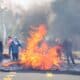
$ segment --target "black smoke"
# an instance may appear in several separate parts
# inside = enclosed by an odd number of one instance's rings
[[[56,15],[56,18],[54,22],[53,23],[54,28],[51,28],[51,33],[53,31],[54,33],[55,29],[57,33],[58,32],[57,34],[61,36],[68,37],[79,35],[80,35],[80,4],[79,6],[80,2],[79,0],[56,0],[56,2],[54,3],[52,3],[52,10],[55,11]]]
[[[23,26],[21,31],[24,31],[25,36],[28,31],[28,29],[31,25],[35,25],[33,26],[38,25],[43,23],[45,24],[49,27],[48,29],[49,35],[54,34],[53,38],[54,37],[60,37],[64,36],[65,37],[69,37],[75,35],[79,35],[80,33],[80,11],[79,7],[80,7],[79,5],[80,1],[78,0],[57,0],[54,2],[49,3],[50,5],[48,8],[45,4],[45,6],[40,6],[36,5],[28,11],[26,13],[24,21],[22,26]],[[51,24],[49,24],[49,17],[52,13],[54,15],[55,12],[56,15],[54,20],[54,17],[53,18],[52,16],[53,20]]]
[[[23,32],[23,36],[26,37],[27,37],[28,31],[29,33],[29,28],[31,25],[35,26],[39,26],[38,25],[43,23],[47,25],[48,27],[48,34],[46,34],[52,38],[50,39],[53,39],[57,37],[64,38],[72,38],[74,43],[75,41],[77,45],[79,42],[78,40],[80,40],[80,36],[79,38],[80,34],[80,1],[78,0],[56,0],[55,2],[51,1],[53,2],[49,3],[49,6],[45,5],[44,6],[40,6],[36,5],[28,11],[27,10],[26,14],[24,18],[24,21],[22,27],[20,31]],[[49,17],[52,15],[55,15],[55,19],[54,16],[52,16],[52,20],[53,21],[49,22]]]

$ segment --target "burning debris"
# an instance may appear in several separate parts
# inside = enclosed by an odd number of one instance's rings
[[[44,40],[45,35],[46,37],[47,31],[46,26],[43,24],[38,27],[39,28],[32,27],[30,32],[29,35],[31,37],[28,38],[26,44],[27,42],[27,46],[25,50],[22,50],[24,51],[20,53],[20,61],[16,62],[12,62],[5,64],[2,65],[6,67],[7,67],[11,65],[17,64],[20,65],[25,68],[29,68],[43,70],[49,70],[53,68],[58,69],[60,69],[60,66],[62,61],[58,53],[57,52],[56,48],[58,47],[54,47],[48,46],[47,42]]]
[[[48,46],[48,44],[44,41],[44,37],[45,37],[47,33],[46,26],[43,24],[41,25],[37,28],[32,28],[32,31],[28,34],[30,34],[30,36],[27,40],[27,47],[24,53],[23,51],[20,56],[21,64],[25,66],[23,67],[30,67],[34,69],[47,70],[48,70],[54,67],[58,69],[60,69],[61,60],[57,52],[56,51],[56,47],[52,47]]]

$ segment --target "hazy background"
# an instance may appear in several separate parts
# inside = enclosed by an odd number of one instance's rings
[[[74,44],[75,49],[80,49],[80,0],[39,0],[41,1],[37,0],[0,0],[0,37],[5,43],[5,41],[9,35],[15,36],[15,35],[21,39],[22,38],[27,38],[29,30],[29,27],[32,26],[38,26],[40,24],[46,24],[46,27],[48,27],[48,33],[46,37],[47,40],[52,40],[59,37],[59,38],[63,39],[68,38],[72,38]]]

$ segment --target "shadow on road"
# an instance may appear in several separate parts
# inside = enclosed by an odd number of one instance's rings
[[[80,75],[80,70],[79,72],[77,71],[71,71],[67,70],[65,71],[53,70],[45,70],[47,71],[43,70],[36,70],[31,69],[27,70],[17,71],[15,72],[24,73],[47,73],[60,74],[65,74],[76,75]]]
[[[29,69],[25,69],[21,70],[11,70],[13,71],[9,70],[0,70],[2,72],[11,72],[24,73],[39,73],[43,74],[47,73],[58,74],[63,74],[67,75],[65,74],[70,75],[80,75],[80,71],[75,71],[63,70],[64,71],[56,70],[41,70]]]

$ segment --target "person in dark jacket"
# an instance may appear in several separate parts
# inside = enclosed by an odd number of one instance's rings
[[[0,42],[0,62],[2,62],[3,56],[3,44],[1,40]]]
[[[69,40],[64,40],[63,45],[64,52],[67,58],[68,66],[70,63],[70,59],[74,65],[75,63],[72,53],[72,42]]]
[[[17,61],[19,59],[18,55],[19,57],[19,47],[21,47],[21,45],[19,41],[18,42],[17,38],[13,38],[15,39],[11,42],[10,47],[10,51],[11,49],[10,54],[12,51],[12,57],[13,61]]]

